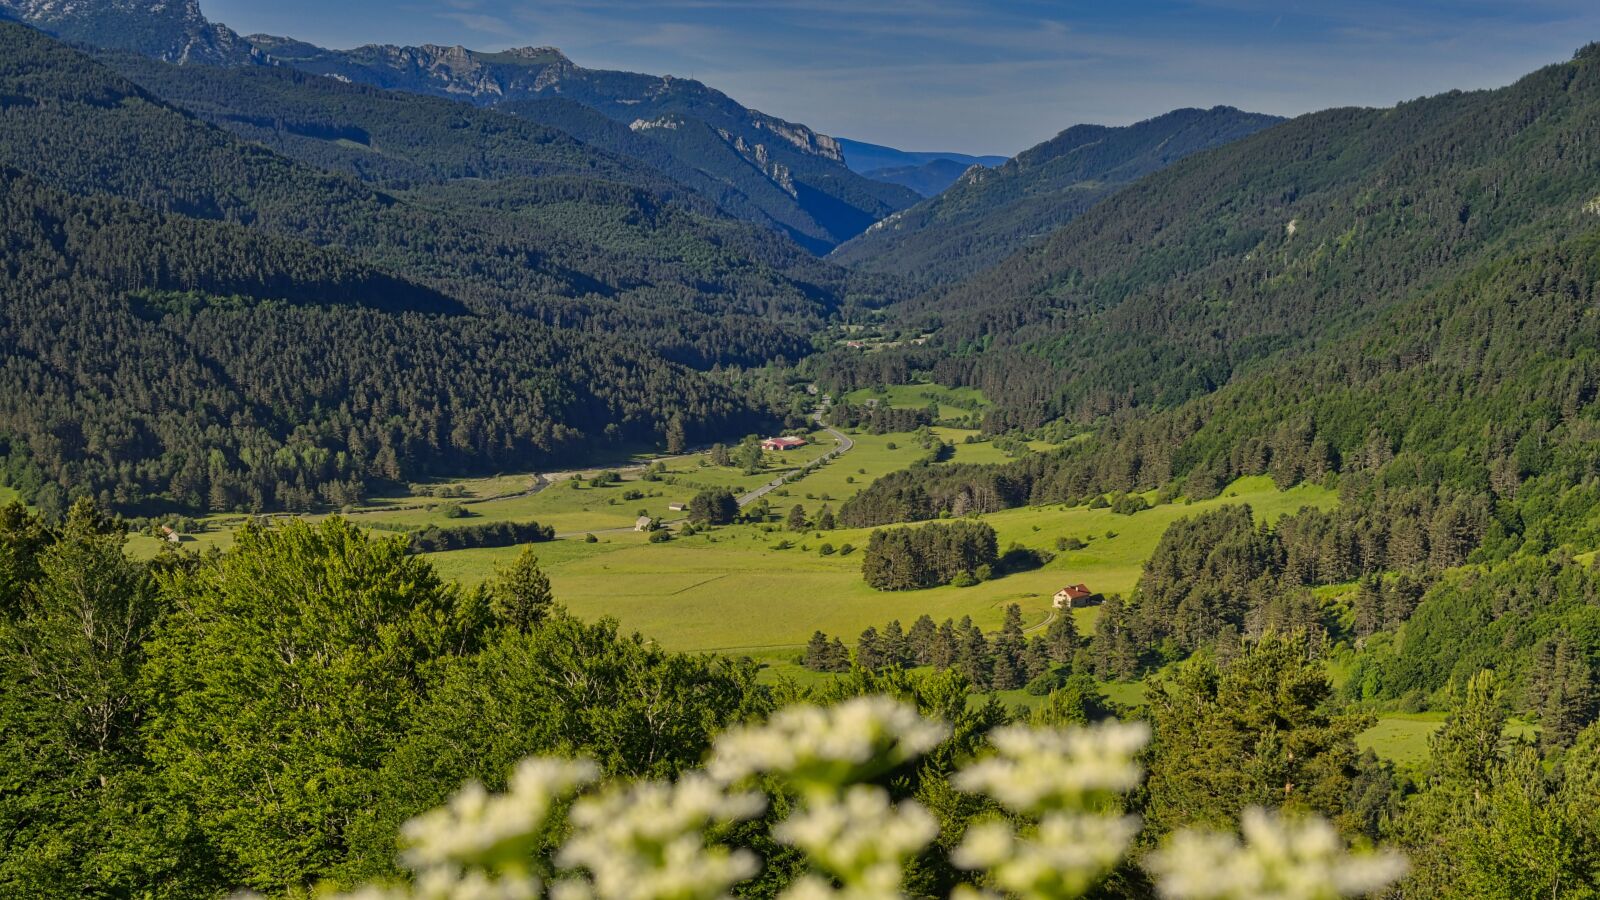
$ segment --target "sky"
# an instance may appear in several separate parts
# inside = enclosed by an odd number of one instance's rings
[[[244,34],[272,33],[340,49],[371,43],[456,44],[489,51],[521,46],[558,46],[580,66],[696,78],[761,111],[834,135],[912,150],[1012,155],[1076,123],[1127,124],[1180,107],[1225,105],[1289,116],[1341,105],[1383,106],[1448,90],[1502,86],[1543,65],[1568,59],[1579,46],[1600,39],[1600,3],[1595,0],[1320,0],[1131,0],[1103,3],[1033,0],[341,0],[200,0],[206,15]]]

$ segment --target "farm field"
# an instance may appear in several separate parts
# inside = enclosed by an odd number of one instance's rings
[[[948,587],[906,592],[877,592],[860,579],[860,550],[847,555],[836,551],[848,544],[864,548],[871,529],[795,533],[748,525],[722,527],[662,544],[648,544],[640,534],[610,534],[594,545],[577,540],[541,545],[539,551],[558,598],[573,612],[588,619],[609,616],[672,649],[748,653],[794,650],[818,629],[851,640],[867,626],[880,626],[897,617],[906,625],[924,613],[939,619],[969,615],[984,629],[998,629],[1006,604],[1020,604],[1028,627],[1042,624],[1049,613],[1050,597],[1063,583],[1083,581],[1102,593],[1128,592],[1137,580],[1141,565],[1172,521],[1226,503],[1251,503],[1258,515],[1272,520],[1306,506],[1327,507],[1336,501],[1332,492],[1307,484],[1282,493],[1265,477],[1239,480],[1214,501],[1160,506],[1128,517],[1102,509],[1047,507],[1010,510],[981,517],[997,530],[1002,549],[1013,542],[1053,552],[1056,538],[1076,537],[1088,544],[1083,550],[1059,553],[1049,566],[964,588]],[[443,573],[468,581],[479,579],[516,554],[516,548],[455,551],[432,555]],[[1075,610],[1081,630],[1092,628],[1096,609]],[[830,556],[819,553],[824,542],[837,548]],[[849,456],[832,468],[846,467]]]

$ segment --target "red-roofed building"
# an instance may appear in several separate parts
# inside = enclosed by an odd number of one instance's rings
[[[776,437],[762,440],[762,449],[769,451],[781,452],[799,448],[807,445],[808,441],[798,437]]]
[[[1075,585],[1070,585],[1057,592],[1054,596],[1054,607],[1058,609],[1067,608],[1077,608],[1093,606],[1102,603],[1104,598],[1101,594],[1091,591],[1084,583]]]

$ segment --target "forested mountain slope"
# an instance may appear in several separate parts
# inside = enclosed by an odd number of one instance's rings
[[[752,361],[741,340],[702,343],[689,353],[678,343],[696,334],[726,332],[727,325],[695,320],[699,311],[721,308],[735,315],[754,315],[782,326],[783,342],[761,351],[797,356],[824,316],[853,293],[870,304],[897,291],[887,279],[855,275],[819,260],[780,234],[719,211],[730,196],[707,197],[628,155],[640,149],[634,133],[587,108],[564,101],[529,101],[518,106],[558,107],[570,113],[555,127],[449,100],[353,85],[284,68],[222,68],[167,65],[132,56],[114,56],[106,61],[157,95],[247,139],[314,166],[346,172],[434,209],[454,209],[469,219],[491,213],[494,224],[514,223],[523,239],[536,239],[544,256],[604,283],[620,305],[655,304],[666,327],[679,310],[686,317],[678,337],[658,341],[659,349],[687,362]],[[613,153],[573,139],[561,126],[594,117],[627,137]],[[608,328],[635,331],[641,324],[612,318]]]
[[[88,493],[117,508],[260,509],[346,502],[375,480],[536,464],[597,446],[691,440],[760,426],[766,417],[721,383],[666,361],[645,343],[678,332],[722,347],[793,346],[763,308],[745,316],[718,308],[679,309],[680,297],[591,290],[604,282],[553,262],[525,224],[487,208],[475,219],[464,202],[446,212],[297,164],[167,107],[86,57],[24,27],[0,25],[0,164],[6,167],[3,340],[6,347],[0,428],[9,482],[48,509],[59,510],[66,493]]]
[[[1595,436],[1600,414],[1600,333],[1592,320],[1600,279],[1600,109],[1600,55],[1592,48],[1500,91],[1448,95],[1383,111],[1345,110],[1305,117],[1155,176],[1088,214],[1048,243],[1056,258],[1027,253],[988,275],[987,285],[1017,287],[1002,310],[972,308],[946,328],[985,352],[934,364],[948,378],[972,377],[1008,400],[993,423],[1038,421],[1051,407],[1099,424],[1098,433],[1063,452],[1004,467],[929,468],[880,481],[840,512],[849,523],[893,520],[897,509],[988,509],[1154,487],[1206,498],[1238,474],[1269,474],[1282,485],[1341,472],[1345,501],[1332,519],[1312,524],[1311,551],[1296,580],[1329,584],[1372,572],[1458,565],[1476,552],[1486,559],[1600,545],[1590,512],[1599,501]],[[1023,292],[1034,276],[1053,284],[1044,294]],[[1203,189],[1207,180],[1232,188],[1214,196]]]
[[[509,311],[568,327],[639,337],[674,359],[705,367],[720,362],[758,362],[804,352],[819,318],[841,299],[844,283],[839,271],[804,258],[792,245],[661,202],[652,196],[591,179],[507,183],[501,197],[545,218],[509,216],[474,199],[457,201],[416,191],[410,198],[297,163],[173,109],[94,61],[28,29],[12,26],[0,34],[7,55],[0,62],[0,89],[17,98],[0,121],[0,158],[61,188],[80,193],[107,192],[179,214],[235,221],[353,250],[399,274],[437,286],[484,311]],[[486,174],[536,170],[519,122],[479,122],[452,151],[413,137],[397,142],[394,155],[408,166],[446,166],[466,155]],[[302,89],[285,90],[275,104],[287,114],[324,104],[335,129],[369,125],[415,99],[392,95],[353,99],[332,83],[314,80]],[[322,164],[342,150],[337,144],[325,150],[310,140],[287,140],[284,147]],[[176,75],[196,79],[203,94],[208,77],[250,79],[256,74],[184,66]],[[395,117],[447,130],[454,105]],[[595,168],[627,174],[626,164],[600,156]],[[575,153],[577,145],[562,140],[541,151]],[[595,152],[585,149],[562,166],[583,162]],[[282,74],[258,75],[281,88]],[[632,228],[608,228],[607,222],[632,222]],[[656,218],[672,220],[670,229],[653,224]],[[639,250],[654,245],[656,262]]]
[[[939,325],[936,336],[915,360],[956,383],[980,385],[1003,402],[999,420],[1033,425],[1065,413],[1083,422],[1119,409],[1175,404],[1225,385],[1242,369],[1275,353],[1305,350],[1351,334],[1374,317],[1518,249],[1545,246],[1578,236],[1597,224],[1592,201],[1600,191],[1600,152],[1592,138],[1600,127],[1600,61],[1593,48],[1500,90],[1442,94],[1389,109],[1340,109],[1304,116],[1223,147],[1188,158],[1123,190],[1042,242],[970,280],[900,307],[908,329]]]
[[[889,217],[834,252],[833,260],[856,268],[943,283],[957,281],[999,261],[1064,224],[1115,191],[1188,155],[1233,141],[1282,121],[1277,117],[1244,112],[1227,106],[1208,110],[1182,109],[1127,127],[1078,125],[994,168],[973,167],[937,196]]]

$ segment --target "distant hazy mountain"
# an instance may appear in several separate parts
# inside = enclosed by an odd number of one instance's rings
[[[238,65],[264,62],[262,55],[227,27],[209,22],[200,10],[198,0],[0,0],[0,12],[64,39],[75,42],[136,52],[170,62],[221,65]]]
[[[868,178],[889,183],[899,184],[912,189],[924,197],[932,197],[947,189],[972,167],[968,164],[948,159],[938,159],[921,165],[890,167],[864,173]]]
[[[833,253],[832,260],[862,269],[937,282],[954,282],[1002,260],[1037,238],[1048,234],[1116,190],[1193,153],[1228,143],[1279,122],[1280,118],[1219,106],[1209,110],[1182,109],[1126,127],[1076,125],[996,168],[972,168],[943,193],[884,220]]]
[[[868,174],[882,170],[918,167],[937,161],[950,161],[961,164],[963,169],[972,165],[996,166],[1005,162],[1007,157],[994,155],[980,156],[950,152],[906,151],[886,146],[840,138],[836,140],[844,156],[844,161],[852,170],[862,174]]]

